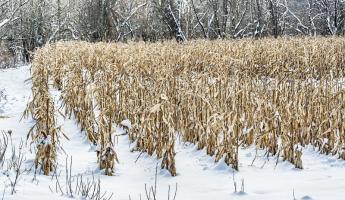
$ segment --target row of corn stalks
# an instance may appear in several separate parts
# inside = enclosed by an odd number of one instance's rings
[[[31,144],[35,144],[35,148],[36,152],[35,162],[36,170],[42,170],[45,175],[49,175],[50,172],[53,171],[56,165],[56,160],[58,144],[58,133],[60,132],[60,128],[56,126],[55,109],[53,100],[49,91],[49,74],[48,69],[45,62],[45,57],[38,56],[34,58],[31,70],[32,76],[32,93],[33,99],[28,104],[23,116],[27,118],[30,116],[35,120],[35,124],[29,131],[27,138],[31,140]],[[44,48],[36,52],[39,54],[44,55],[48,55]]]
[[[193,41],[181,45],[171,42],[149,44],[145,43],[113,44],[100,43],[94,44],[79,42],[58,43],[47,46],[36,55],[36,59],[50,57],[44,60],[44,66],[48,66],[56,88],[62,90],[62,98],[65,102],[66,114],[74,114],[82,129],[92,143],[98,146],[97,153],[100,167],[106,169],[106,174],[111,175],[117,156],[113,148],[113,126],[128,118],[134,124],[128,132],[129,138],[137,144],[135,150],[143,151],[162,159],[162,168],[169,170],[172,175],[176,175],[174,143],[177,135],[181,136],[184,141],[195,143],[199,149],[205,149],[208,155],[215,156],[215,162],[222,160],[234,169],[239,170],[239,149],[253,145],[267,151],[269,155],[281,157],[295,165],[296,168],[302,168],[302,147],[312,145],[318,148],[321,153],[335,155],[345,160],[345,107],[343,82],[345,62],[345,38],[312,38],[294,39],[284,38],[277,39],[222,41]]]

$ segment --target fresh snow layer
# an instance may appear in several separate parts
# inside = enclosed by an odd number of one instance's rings
[[[2,27],[9,22],[9,19],[4,19],[4,20],[0,22],[0,29]]]
[[[254,147],[241,149],[239,159],[240,163],[239,172],[235,172],[222,162],[214,163],[214,158],[206,155],[205,151],[197,151],[195,145],[184,143],[177,137],[176,146],[176,166],[178,175],[172,178],[167,171],[159,169],[159,160],[144,153],[130,151],[133,146],[120,128],[115,129],[118,135],[115,147],[120,163],[115,165],[115,176],[106,176],[99,170],[94,146],[90,145],[73,118],[65,119],[58,115],[58,125],[62,125],[62,130],[70,140],[60,137],[61,148],[58,153],[58,166],[57,173],[63,190],[65,190],[65,167],[66,157],[72,157],[72,174],[74,182],[76,175],[82,174],[84,179],[93,177],[101,179],[101,190],[109,194],[113,193],[113,199],[120,200],[134,200],[145,199],[145,184],[148,189],[155,184],[156,167],[158,164],[157,187],[157,200],[167,200],[170,185],[170,200],[174,197],[176,184],[177,185],[176,200],[221,200],[240,199],[247,200],[294,199],[308,200],[312,199],[323,200],[345,200],[345,162],[334,157],[320,154],[312,147],[308,147],[303,150],[303,170],[295,169],[290,163],[279,160],[278,165],[276,157],[266,157],[261,150],[256,151]],[[0,130],[12,130],[13,145],[17,147],[22,139],[25,143],[24,151],[26,159],[22,167],[27,171],[21,175],[15,193],[11,195],[10,180],[14,180],[15,172],[6,172],[6,167],[0,167],[0,200],[4,195],[4,199],[30,199],[34,200],[43,199],[71,199],[71,197],[55,192],[56,179],[39,173],[34,180],[33,162],[34,158],[34,145],[30,145],[30,140],[26,142],[27,132],[34,123],[33,119],[24,119],[19,121],[31,95],[30,66],[20,67],[20,68],[0,70],[0,117]],[[51,90],[58,108],[60,105],[59,92]],[[124,121],[123,125],[131,126],[130,121]],[[11,151],[9,148],[7,158],[10,157]],[[237,193],[234,188],[234,181],[237,186]],[[244,192],[240,192],[243,184]]]

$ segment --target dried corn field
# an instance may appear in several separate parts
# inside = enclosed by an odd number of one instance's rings
[[[30,65],[11,69],[0,69],[0,199],[83,199],[204,200],[215,199],[219,200],[240,199],[250,200],[285,199],[322,199],[343,200],[345,185],[345,123],[344,87],[345,51],[345,39],[340,37],[328,38],[289,38],[253,40],[249,39],[237,40],[191,41],[181,44],[171,41],[156,43],[107,43],[61,42],[47,45],[35,52],[34,62]]]
[[[27,107],[38,124],[29,132],[37,146],[36,159],[36,167],[42,167],[46,175],[52,170],[58,138],[62,137],[54,123],[54,115],[48,90],[49,83],[61,92],[65,118],[73,115],[91,144],[97,146],[95,156],[101,169],[108,175],[112,175],[119,160],[114,147],[118,136],[113,132],[117,124],[122,126],[135,146],[132,150],[154,155],[161,160],[161,168],[166,168],[173,177],[179,173],[175,161],[175,142],[178,137],[187,142],[194,143],[199,150],[205,149],[207,154],[214,157],[215,162],[223,161],[231,168],[239,171],[239,149],[253,146],[267,152],[267,156],[275,156],[291,163],[297,168],[303,169],[302,148],[312,144],[321,154],[335,155],[340,159],[345,159],[345,90],[344,86],[345,58],[345,38],[305,38],[301,39],[214,41],[194,41],[183,44],[178,44],[173,42],[113,44],[105,43],[65,42],[48,45],[36,52],[32,74],[34,99]],[[48,146],[41,145],[47,140],[51,141]]]

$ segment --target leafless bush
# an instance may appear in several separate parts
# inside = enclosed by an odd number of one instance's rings
[[[0,139],[0,165],[3,172],[2,172],[7,178],[9,182],[9,185],[11,189],[11,195],[12,195],[17,192],[16,191],[16,186],[19,182],[20,178],[25,172],[29,172],[31,170],[29,169],[23,168],[23,163],[26,161],[25,156],[23,150],[24,145],[23,141],[20,141],[18,148],[13,143],[11,133],[12,135],[12,131],[10,131],[6,132],[2,131],[2,139]],[[6,159],[6,151],[10,146],[12,151],[10,157]],[[4,191],[5,192],[7,186],[5,186]],[[14,177],[12,173],[12,172],[14,172]]]
[[[145,199],[148,200],[158,200],[157,193],[158,175],[158,164],[156,167],[155,174],[155,178],[154,185],[149,187],[145,183]],[[171,187],[169,184],[168,189],[167,200],[175,200],[176,198],[178,186],[177,182],[175,185],[174,191],[171,191]],[[140,198],[141,200],[141,196],[140,194]],[[131,200],[131,196],[130,199]]]
[[[69,162],[66,156],[65,175],[65,181],[62,183],[59,179],[59,175],[55,172],[52,176],[55,180],[55,190],[49,185],[49,189],[53,192],[73,198],[74,197],[80,197],[91,200],[109,200],[113,198],[113,193],[109,194],[101,191],[101,182],[99,178],[96,180],[93,174],[91,178],[84,178],[82,174],[72,175],[72,158],[71,156]]]
[[[1,168],[3,167],[5,159],[5,155],[8,148],[9,138],[8,134],[4,131],[2,131],[2,138],[0,138],[0,164]]]

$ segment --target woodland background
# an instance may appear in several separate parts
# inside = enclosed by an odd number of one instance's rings
[[[179,42],[189,40],[202,38],[209,39],[225,39],[250,37],[254,38],[292,36],[312,36],[345,35],[345,0],[0,0],[0,65],[10,66],[19,62],[30,62],[31,54],[35,49],[49,42],[64,40],[80,40],[92,42],[104,41],[125,42],[130,40],[155,42],[170,39],[175,39]]]

